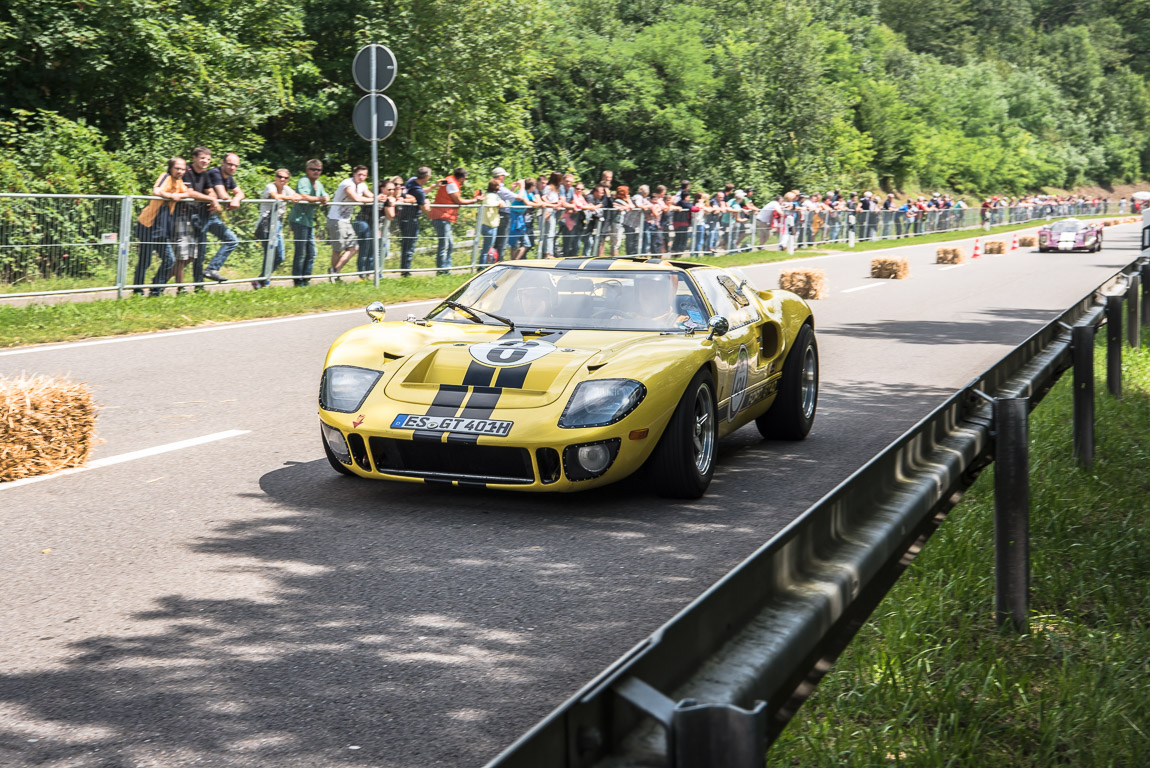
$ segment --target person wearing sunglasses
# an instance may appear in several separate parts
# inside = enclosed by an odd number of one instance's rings
[[[265,202],[260,205],[260,217],[255,229],[255,239],[262,244],[266,255],[269,246],[274,257],[269,269],[265,258],[265,269],[259,279],[252,281],[253,290],[266,287],[270,284],[270,276],[285,260],[285,249],[283,237],[284,214],[287,208],[286,202],[298,202],[303,198],[289,186],[290,172],[283,167],[275,171],[274,180],[265,186],[261,194],[261,199],[284,202]],[[272,226],[274,222],[276,234],[275,244],[270,244]]]
[[[317,158],[307,161],[305,175],[296,185],[296,191],[299,195],[301,201],[294,204],[288,220],[292,228],[294,241],[294,251],[292,273],[295,286],[305,286],[309,284],[317,251],[314,229],[315,225],[315,218],[319,205],[324,205],[329,201],[320,178],[323,168],[322,164]]]

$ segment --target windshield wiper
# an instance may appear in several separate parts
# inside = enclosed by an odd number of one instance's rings
[[[509,319],[484,310],[477,309],[451,300],[447,300],[443,303],[449,307],[468,314],[477,322],[481,323],[483,322],[479,317],[480,314],[488,316],[506,325],[512,330],[516,329],[514,323]]]

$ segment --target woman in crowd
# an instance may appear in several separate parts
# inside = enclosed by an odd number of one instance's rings
[[[480,225],[480,235],[482,239],[479,263],[484,264],[492,264],[496,259],[496,253],[494,247],[500,220],[500,208],[505,205],[498,193],[500,187],[498,181],[493,180],[488,183],[487,189],[482,201],[483,209]]]
[[[180,157],[173,157],[168,160],[167,170],[158,177],[152,188],[152,195],[162,199],[150,201],[137,219],[136,237],[139,257],[135,273],[133,294],[142,295],[147,272],[154,252],[160,256],[160,264],[153,280],[150,296],[160,296],[163,290],[161,286],[167,282],[174,264],[177,270],[177,282],[183,282],[183,262],[178,262],[172,246],[175,230],[175,215],[176,204],[187,197],[188,189],[182,180],[186,169],[186,161]]]
[[[282,232],[287,207],[286,203],[301,200],[301,196],[289,186],[290,172],[285,168],[276,169],[273,181],[266,185],[261,194],[261,198],[269,200],[283,201],[283,203],[260,203],[261,213],[255,231],[255,239],[263,244],[266,253],[270,246],[273,258],[272,262],[269,266],[265,257],[265,268],[259,279],[252,281],[253,290],[266,287],[270,284],[270,275],[284,262],[285,250]],[[277,234],[275,244],[270,245],[270,235],[273,225]]]

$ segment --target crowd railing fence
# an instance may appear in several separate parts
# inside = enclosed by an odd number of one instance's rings
[[[500,259],[642,255],[689,259],[775,247],[784,250],[902,239],[922,234],[981,229],[1066,217],[1109,213],[1109,203],[1057,203],[983,209],[971,207],[908,213],[894,210],[789,210],[773,221],[764,221],[755,210],[704,213],[702,217],[665,214],[657,219],[642,211],[501,207],[496,212],[481,203],[429,206],[430,215],[413,204],[398,203],[394,219],[381,208],[380,238],[372,244],[369,204],[345,203],[350,231],[335,224],[329,239],[328,215],[334,205],[316,206],[310,223],[293,219],[294,204],[284,200],[248,199],[237,208],[212,213],[204,203],[186,200],[175,203],[150,196],[1,194],[0,199],[0,299],[85,293],[148,294],[197,289],[222,282],[205,278],[204,271],[218,270],[226,283],[251,283],[257,287],[286,280],[302,286],[312,281],[474,272]],[[332,238],[357,247],[354,256],[337,271],[332,265]],[[141,225],[141,214],[150,207],[154,217],[148,227]]]

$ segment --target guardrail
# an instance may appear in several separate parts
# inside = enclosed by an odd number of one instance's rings
[[[205,270],[222,271],[223,282],[258,284],[290,280],[296,283],[351,276],[378,281],[383,276],[473,271],[490,262],[492,249],[502,258],[642,253],[692,259],[716,252],[752,251],[776,244],[790,248],[871,240],[891,240],[920,234],[966,230],[1069,216],[1106,213],[1103,205],[1069,203],[989,209],[967,208],[920,212],[789,210],[774,222],[758,220],[751,212],[700,214],[691,222],[648,221],[642,212],[611,209],[570,211],[536,208],[511,214],[482,205],[432,206],[433,218],[437,208],[453,209],[454,220],[429,221],[420,215],[405,223],[402,211],[395,220],[381,219],[378,244],[370,236],[370,215],[355,203],[352,225],[357,252],[352,261],[336,268],[322,210],[316,224],[314,208],[308,210],[315,227],[292,223],[285,201],[248,199],[237,209],[212,217],[197,202],[181,201],[147,228],[139,225],[140,214],[155,196],[42,195],[0,193],[0,300],[79,293],[114,292],[118,296],[205,287],[221,281],[204,278]]]
[[[771,742],[931,534],[985,466],[996,460],[996,621],[1025,629],[1029,580],[1027,415],[1066,370],[1073,368],[1075,379],[1074,453],[1086,464],[1093,458],[1093,339],[1100,322],[1108,324],[1107,388],[1115,396],[1121,392],[1122,304],[1126,301],[1129,345],[1139,344],[1139,322],[1150,322],[1150,260],[1140,259],[1129,264],[997,362],[847,479],[652,635],[622,657],[490,763],[488,768],[585,768],[589,767],[746,768],[763,765]]]

